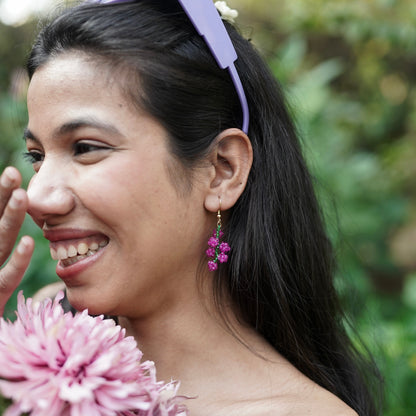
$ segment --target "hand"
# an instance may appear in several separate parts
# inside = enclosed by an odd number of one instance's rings
[[[11,167],[7,167],[0,177],[0,316],[2,316],[7,301],[19,284],[29,264],[34,248],[34,242],[32,238],[28,236],[23,236],[16,247],[7,264],[5,264],[12,251],[25,216],[28,206],[28,198],[25,190],[19,188],[21,184],[21,176],[17,169]]]

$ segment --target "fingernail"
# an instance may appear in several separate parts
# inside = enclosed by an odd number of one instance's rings
[[[9,206],[13,209],[17,209],[21,207],[23,202],[23,199],[21,195],[17,194],[15,193],[17,192],[13,192],[9,202]]]
[[[28,237],[23,236],[16,249],[19,254],[24,254],[26,252],[28,245]]]
[[[1,176],[0,181],[1,185],[5,188],[9,188],[11,187],[13,183],[13,179],[9,176],[8,172],[8,168],[6,168]]]

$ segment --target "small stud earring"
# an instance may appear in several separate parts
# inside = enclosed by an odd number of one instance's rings
[[[217,213],[217,226],[212,235],[208,241],[209,248],[205,251],[209,259],[208,263],[208,267],[210,271],[214,271],[218,269],[218,263],[224,263],[228,261],[228,256],[227,254],[230,250],[230,245],[226,242],[221,242],[221,238],[225,235],[221,229],[222,225],[221,218],[221,199],[219,196],[219,207]]]

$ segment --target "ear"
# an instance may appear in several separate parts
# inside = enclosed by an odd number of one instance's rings
[[[253,159],[253,153],[250,140],[244,132],[235,128],[225,130],[218,135],[215,141],[215,144],[210,154],[210,159],[214,171],[211,177],[209,187],[205,199],[205,208],[209,211],[214,212],[219,209],[219,201],[221,198],[221,209],[226,210],[232,207],[236,202],[244,190],[247,182]]]

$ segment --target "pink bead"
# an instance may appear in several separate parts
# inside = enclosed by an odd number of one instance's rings
[[[228,243],[224,242],[220,244],[220,238],[222,238],[224,234],[221,229],[217,229],[213,231],[212,237],[208,241],[208,248],[206,252],[207,257],[211,259],[208,263],[208,267],[210,271],[214,271],[218,269],[218,263],[226,263],[228,260],[228,256],[226,253],[230,252],[230,247]]]
[[[228,243],[224,242],[220,244],[220,251],[224,253],[226,253],[230,251],[230,247]]]
[[[218,256],[218,260],[220,263],[224,263],[228,261],[228,256],[226,254],[222,253],[221,252]]]
[[[219,242],[218,238],[212,237],[208,240],[208,246],[214,248],[218,246]]]
[[[218,266],[217,263],[216,263],[213,261],[208,261],[208,267],[210,271],[214,271],[217,270]]]
[[[210,248],[206,250],[206,253],[207,257],[215,257],[215,250],[214,248]]]

